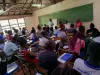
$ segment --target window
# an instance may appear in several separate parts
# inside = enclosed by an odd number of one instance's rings
[[[24,18],[19,18],[18,21],[18,23],[24,23]]]
[[[0,22],[1,26],[5,26],[9,25],[9,24],[8,20],[1,20]]]
[[[9,21],[10,25],[17,24],[18,24],[17,21],[17,19],[10,19]]]
[[[12,28],[18,29],[21,28],[26,27],[25,23],[24,18],[19,18],[17,19],[4,20],[1,20],[0,23],[1,27],[3,32],[5,32],[5,30],[12,30]]]

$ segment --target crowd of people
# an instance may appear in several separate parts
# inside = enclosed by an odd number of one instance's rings
[[[74,24],[67,23],[69,22],[67,20],[65,24],[63,24],[60,20],[59,25],[58,25],[53,28],[53,23],[51,18],[50,21],[50,22],[42,27],[39,25],[38,25],[36,30],[33,26],[31,30],[32,31],[28,31],[26,27],[25,27],[21,30],[22,29],[18,30],[14,28],[13,28],[12,32],[11,30],[5,32],[5,36],[1,31],[0,36],[0,49],[5,53],[7,60],[7,64],[17,61],[18,59],[15,55],[25,59],[26,61],[35,63],[35,64],[39,65],[43,68],[47,70],[48,70],[48,75],[86,75],[99,75],[100,71],[100,57],[99,59],[100,53],[100,33],[98,29],[96,29],[94,24],[92,22],[90,25],[90,29],[86,30],[81,21],[79,20]],[[67,66],[66,65],[62,68],[63,67],[59,67],[55,72],[54,69],[56,69],[59,64],[57,61],[58,56],[57,51],[59,51],[60,48],[64,48],[64,46],[68,46],[68,50],[70,53],[70,51],[74,53],[75,55],[75,57],[73,57],[72,62],[74,63],[73,67]],[[54,37],[59,37],[62,39],[58,42],[55,42],[55,40],[51,39]],[[73,38],[67,39],[68,36],[67,33],[69,33],[73,34],[72,37]],[[0,69],[1,74],[3,75],[3,71]]]

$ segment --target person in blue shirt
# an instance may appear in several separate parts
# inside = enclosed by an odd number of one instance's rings
[[[55,29],[53,34],[54,34],[55,37],[56,35],[56,38],[59,31],[57,26],[55,26]]]

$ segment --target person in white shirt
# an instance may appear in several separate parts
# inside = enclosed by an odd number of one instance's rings
[[[63,25],[65,25],[65,29],[69,29],[70,27],[70,25],[66,19],[66,23]]]
[[[49,23],[48,24],[50,27],[54,25],[53,21],[51,20],[53,19],[49,19]]]
[[[77,70],[77,71],[81,73],[81,75],[100,75],[100,40],[99,42],[94,40],[94,41],[89,44],[88,47],[88,53],[89,55],[88,60],[83,60],[79,58],[77,59],[76,60],[74,64],[74,67],[73,68]]]
[[[45,44],[48,40],[49,42],[49,39],[46,32],[41,32],[42,37],[40,38],[39,39],[39,45],[45,47]]]
[[[32,29],[29,37],[30,37],[31,40],[35,39],[36,35],[36,32],[34,27],[32,27]]]
[[[6,55],[8,60],[11,60],[13,54],[16,53],[17,49],[18,51],[18,48],[15,43],[16,43],[17,37],[13,37],[12,40],[13,41],[7,41],[4,46],[4,51]]]

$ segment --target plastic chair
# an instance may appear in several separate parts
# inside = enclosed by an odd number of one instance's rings
[[[12,63],[7,65],[7,73],[4,75],[12,75],[12,73],[13,73],[18,69],[18,65],[14,62]]]

